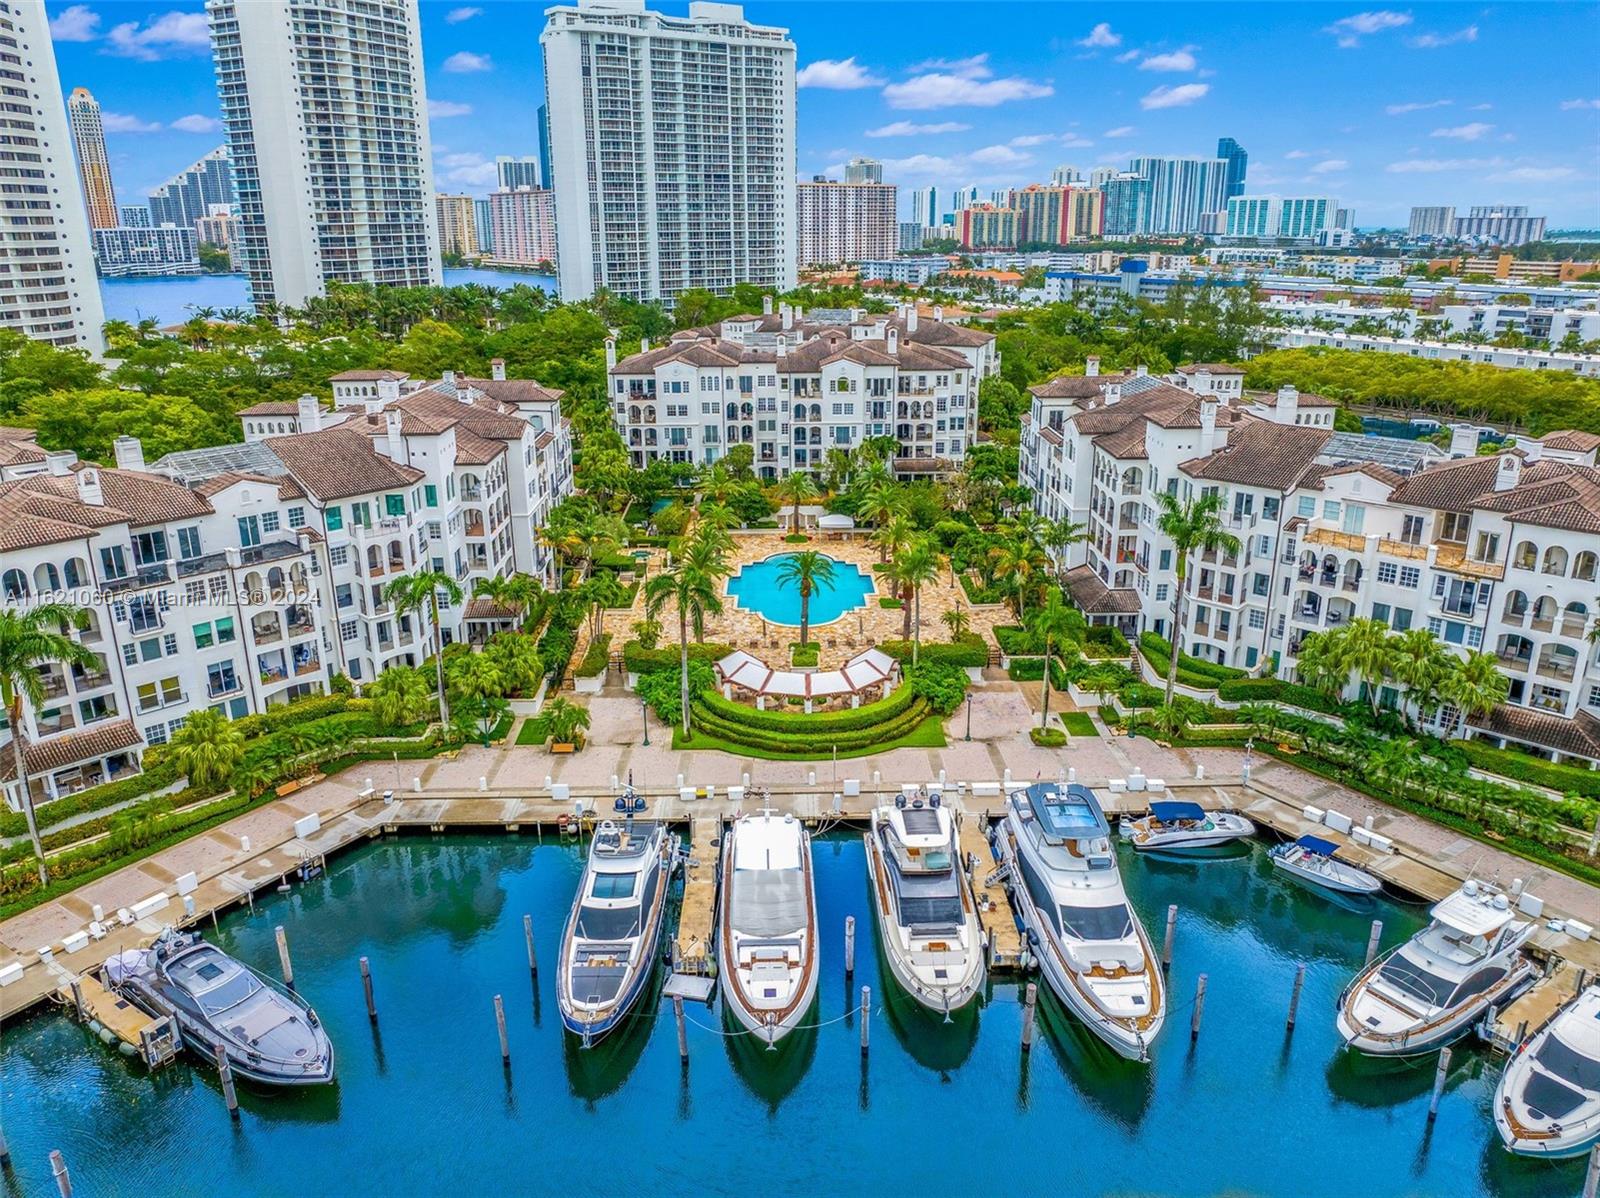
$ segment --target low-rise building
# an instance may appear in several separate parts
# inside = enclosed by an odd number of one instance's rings
[[[952,268],[951,259],[945,255],[930,254],[919,256],[907,256],[865,260],[860,263],[860,278],[864,281],[877,281],[903,284],[911,286],[921,286]]]
[[[119,227],[94,229],[91,234],[97,266],[103,277],[124,277],[199,273],[198,242],[194,228],[165,225],[157,227]]]

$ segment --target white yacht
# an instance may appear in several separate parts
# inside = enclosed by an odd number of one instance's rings
[[[1338,844],[1307,834],[1294,841],[1281,843],[1270,850],[1269,857],[1274,867],[1289,876],[1314,886],[1338,893],[1354,895],[1376,895],[1382,891],[1382,881],[1372,874],[1337,858]]]
[[[1256,830],[1252,821],[1238,814],[1229,812],[1207,812],[1197,803],[1186,801],[1152,800],[1150,813],[1142,818],[1122,820],[1122,833],[1129,837],[1137,849],[1171,852],[1215,847],[1254,835]]]
[[[790,814],[778,815],[769,810],[736,818],[726,833],[720,886],[719,941],[719,980],[724,999],[736,1022],[772,1046],[805,1020],[817,989],[817,916],[809,837],[803,825]]]
[[[1534,967],[1519,951],[1534,929],[1534,924],[1515,920],[1507,895],[1487,884],[1470,881],[1432,907],[1430,924],[1405,943],[1373,960],[1344,990],[1338,1002],[1337,1027],[1347,1047],[1372,1055],[1393,1056],[1417,1055],[1433,1051],[1467,1031],[1490,1005],[1504,1005],[1534,976]]]
[[[557,995],[563,1025],[589,1048],[621,1023],[650,982],[659,951],[671,875],[676,861],[678,841],[659,822],[629,820],[622,824],[607,820],[598,826],[563,936],[558,972]]]
[[[980,990],[985,976],[984,946],[974,898],[961,861],[957,831],[951,812],[936,797],[899,797],[894,804],[875,807],[865,839],[867,866],[885,954],[895,980],[922,1006],[947,1014],[966,1005]]]
[[[1557,1160],[1585,1155],[1600,1139],[1600,985],[1593,985],[1569,1002],[1515,1054],[1498,1083],[1493,1106],[1495,1123],[1505,1147],[1514,1154]]]
[[[1166,1017],[1166,992],[1161,970],[1145,931],[1130,906],[1119,873],[1106,818],[1092,792],[1085,786],[1037,783],[1010,793],[996,836],[997,847],[1007,871],[1009,891],[1043,975],[1062,1002],[1117,1053],[1129,1059],[1145,1061]]]

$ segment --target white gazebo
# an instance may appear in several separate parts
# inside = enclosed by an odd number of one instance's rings
[[[852,706],[860,706],[862,694],[874,686],[881,687],[881,696],[886,698],[899,674],[898,661],[877,648],[870,648],[850,659],[837,671],[775,670],[748,652],[736,650],[715,664],[725,698],[731,699],[735,687],[755,695],[757,709],[764,709],[766,698],[803,698],[809,714],[813,700],[850,695]]]

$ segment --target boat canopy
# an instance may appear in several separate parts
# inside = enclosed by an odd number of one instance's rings
[[[1172,823],[1182,821],[1203,821],[1207,818],[1204,809],[1195,802],[1166,800],[1151,802],[1151,811],[1156,820],[1162,823]]]
[[[1305,835],[1297,839],[1295,844],[1310,853],[1330,857],[1336,854],[1339,846],[1332,842],[1315,836]]]
[[[1109,826],[1099,804],[1088,787],[1074,783],[1063,789],[1054,784],[1036,783],[1026,788],[1026,794],[1040,828],[1048,838],[1059,840],[1086,840],[1109,836]]]
[[[1470,936],[1489,937],[1513,919],[1513,913],[1505,896],[1491,889],[1482,888],[1469,881],[1463,887],[1442,900],[1432,908],[1431,915],[1437,921]]]

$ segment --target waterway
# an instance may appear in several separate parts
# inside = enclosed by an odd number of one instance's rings
[[[135,324],[144,319],[154,319],[162,326],[190,319],[195,308],[250,308],[248,286],[244,275],[224,274],[99,280],[106,320],[122,320]],[[520,282],[554,292],[557,284],[554,276],[529,272],[460,267],[443,269],[443,283],[449,287],[472,283],[493,288],[508,288]]]
[[[672,1017],[647,1015],[587,1054],[561,1033],[554,997],[554,950],[582,866],[578,849],[528,837],[404,836],[364,846],[334,861],[326,877],[227,916],[212,937],[258,969],[277,972],[273,925],[287,928],[298,985],[324,1020],[338,1051],[338,1083],[309,1093],[241,1093],[242,1120],[230,1126],[214,1072],[181,1060],[152,1079],[55,1012],[27,1018],[0,1035],[5,1121],[15,1166],[0,1195],[53,1195],[47,1152],[62,1150],[80,1195],[406,1195],[566,1191],[588,1195],[745,1194],[779,1180],[784,1193],[962,1195],[975,1193],[1210,1196],[1226,1192],[1304,1198],[1413,1196],[1551,1198],[1579,1193],[1582,1168],[1516,1161],[1499,1148],[1488,1110],[1498,1067],[1476,1047],[1460,1046],[1436,1124],[1425,1119],[1435,1059],[1395,1067],[1344,1056],[1331,1022],[1336,993],[1359,965],[1371,918],[1384,918],[1386,945],[1420,927],[1421,909],[1388,902],[1346,910],[1275,877],[1262,851],[1195,864],[1122,856],[1131,899],[1158,940],[1167,903],[1181,905],[1172,975],[1175,1009],[1148,1068],[1117,1060],[1048,998],[1041,1002],[1043,1037],[1028,1058],[1019,1053],[1019,983],[995,983],[982,1010],[947,1027],[884,990],[885,972],[864,939],[853,980],[843,975],[842,926],[846,914],[872,930],[860,837],[843,832],[817,841],[814,852],[824,950],[815,1029],[773,1054],[725,1035],[718,1011],[691,1008],[689,1069],[680,1070]],[[863,1065],[854,1015],[860,984],[872,987],[871,1052]],[[512,1062],[502,1070],[491,1006],[496,992],[507,1000]],[[1283,1025],[1296,964],[1308,965],[1298,1028],[1286,1038]],[[1201,1036],[1191,1047],[1188,1006],[1200,971],[1210,978]],[[531,988],[520,923],[530,911],[545,967]],[[365,1014],[357,961],[371,958],[380,1018],[375,1032]]]

